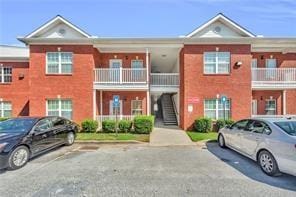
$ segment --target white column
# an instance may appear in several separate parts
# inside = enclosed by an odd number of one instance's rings
[[[103,95],[102,90],[100,90],[100,114],[101,120],[102,122],[103,108],[103,98],[102,93]]]
[[[149,64],[149,51],[147,47],[146,49],[146,72],[147,70],[146,76],[147,78],[146,79],[148,84],[149,78],[149,71],[150,73]]]
[[[150,93],[148,89],[146,97],[148,98],[146,98],[147,102],[147,108],[146,106],[147,110],[147,115],[150,115],[150,107],[151,109],[150,102]]]
[[[93,119],[96,120],[96,111],[97,107],[96,102],[96,91],[97,90],[93,89]]]
[[[283,90],[283,115],[286,115],[287,111],[286,113],[286,90]]]

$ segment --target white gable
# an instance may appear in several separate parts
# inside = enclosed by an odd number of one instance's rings
[[[86,33],[82,30],[71,23],[60,16],[56,16],[56,17],[45,24],[27,36],[25,37],[28,38],[90,38],[91,36]]]
[[[68,26],[62,23],[60,23],[58,24],[46,31],[42,34],[40,34],[33,37],[51,38],[81,38],[85,37],[78,32],[74,30]]]
[[[240,34],[234,30],[225,25],[221,22],[220,21],[216,21],[205,28],[199,32],[198,32],[194,35],[191,37],[241,37],[244,36]]]
[[[219,37],[223,38],[232,37],[255,37],[255,35],[251,33],[228,18],[226,17],[222,14],[218,14],[216,17],[212,18],[212,19],[189,34],[185,37]]]

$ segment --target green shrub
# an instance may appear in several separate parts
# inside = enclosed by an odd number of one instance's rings
[[[230,126],[235,123],[235,121],[230,119],[226,120],[225,121],[225,126]]]
[[[230,119],[226,120],[220,119],[216,121],[215,126],[215,131],[217,131],[217,132],[222,128],[226,126],[231,126],[234,122],[234,121]]]
[[[110,133],[114,133],[116,130],[116,121],[114,120],[104,120],[102,123],[102,128],[103,132]]]
[[[5,117],[0,117],[0,122],[3,121],[10,119]]]
[[[209,118],[199,118],[195,120],[194,125],[195,131],[200,132],[210,132],[212,128],[212,120]]]
[[[126,133],[131,131],[132,125],[132,121],[128,120],[120,120],[118,124],[119,132]]]
[[[98,127],[98,122],[94,120],[88,119],[84,120],[83,120],[81,124],[81,128],[82,128],[81,132],[93,133],[97,131]]]
[[[138,134],[150,134],[148,133],[152,132],[154,124],[154,116],[140,115],[142,116],[136,116],[134,119],[134,132]]]
[[[225,126],[225,121],[221,119],[220,119],[216,121],[215,125],[215,129],[217,132],[222,128]]]

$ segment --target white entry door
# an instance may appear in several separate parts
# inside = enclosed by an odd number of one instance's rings
[[[120,59],[110,59],[109,62],[110,71],[109,73],[109,77],[112,82],[120,82],[120,69],[122,66],[122,60]]]
[[[109,105],[109,115],[116,115],[116,109],[113,105],[113,100],[110,100]],[[122,100],[120,100],[119,110],[118,108],[119,114],[117,115],[122,115],[123,111],[122,110]]]
[[[257,100],[252,100],[252,115],[257,115],[258,111],[256,110],[258,110],[257,105]]]

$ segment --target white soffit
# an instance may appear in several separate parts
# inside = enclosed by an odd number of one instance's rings
[[[59,15],[57,15],[57,16],[40,27],[25,37],[26,38],[91,38],[91,35],[88,34],[81,29],[76,26]]]
[[[24,60],[28,60],[29,58],[29,49],[25,47],[11,46],[4,45],[0,45],[0,59],[3,60],[20,60],[18,61]]]
[[[210,20],[187,35],[186,36],[187,38],[200,37],[218,37],[222,38],[229,37],[255,37],[257,36],[253,34],[236,23],[222,14],[221,13],[216,16]]]

